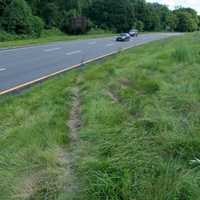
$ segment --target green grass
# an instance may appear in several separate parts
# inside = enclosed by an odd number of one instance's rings
[[[0,119],[0,192],[0,199],[33,199],[44,199],[47,190],[48,192],[48,199],[55,199],[60,186],[61,182],[65,182],[64,178],[65,166],[64,157],[69,138],[68,137],[68,129],[65,122],[69,114],[71,99],[71,88],[67,86],[73,80],[67,77],[62,77],[60,81],[59,79],[49,81],[41,86],[37,86],[19,97],[1,97]],[[55,80],[58,86],[54,85]]]
[[[38,200],[42,199],[57,200],[67,199],[64,189],[65,181],[65,167],[64,156],[70,142],[69,137],[69,131],[66,125],[72,103],[72,92],[74,87],[80,87],[81,105],[80,154],[75,164],[76,174],[79,178],[80,190],[75,199],[86,200],[198,200],[200,195],[200,163],[198,159],[200,155],[200,57],[199,32],[183,36],[150,43],[121,53],[97,63],[91,63],[83,69],[64,74],[34,87],[20,94],[1,97],[0,104],[0,199],[30,199]],[[81,81],[77,86],[76,81],[78,75]]]
[[[9,36],[11,37],[10,40],[2,42],[0,42],[0,48],[16,47],[21,46],[31,45],[44,44],[51,42],[65,41],[83,39],[88,39],[106,37],[112,36],[114,35],[110,32],[107,32],[99,30],[95,31],[91,31],[88,33],[84,35],[67,35],[55,29],[56,30],[43,31],[43,32],[40,38],[30,38],[26,36],[25,36],[21,38],[14,36]]]

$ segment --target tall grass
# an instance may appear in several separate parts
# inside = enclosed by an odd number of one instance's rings
[[[69,114],[71,103],[71,94],[70,83],[74,78],[63,78],[61,80],[56,79],[46,82],[42,87],[38,86],[34,87],[31,92],[25,92],[25,94],[13,96],[9,96],[1,99],[0,114],[0,195],[0,199],[20,199],[18,200],[33,199],[41,200],[44,199],[57,199],[59,195],[63,193],[67,179],[66,169],[65,154],[66,149],[69,142],[68,133],[68,129],[65,122]]]
[[[199,57],[199,53],[198,44],[197,46],[199,39],[200,35],[198,32],[193,34],[193,38],[191,42],[194,42],[189,44],[187,40],[182,41],[182,43],[177,44],[175,47],[175,49],[172,55],[174,59],[178,62],[189,63],[194,63]],[[195,43],[196,41],[196,45]]]
[[[197,33],[156,42],[123,52],[101,62],[91,64],[79,72],[75,71],[48,81],[16,96],[9,96],[0,99],[0,199],[20,199],[38,200],[42,199],[55,200],[77,199],[82,200],[193,200],[199,199],[200,193],[199,183],[200,177],[199,165],[200,139],[199,133],[200,127],[200,78],[199,55],[190,53],[199,51],[200,43],[196,44]],[[75,84],[76,76],[81,76],[79,85],[81,100],[81,119],[79,155],[76,165],[76,174],[79,178],[80,191],[74,198],[65,193],[65,188],[67,179],[65,154],[69,141],[67,123],[70,108],[72,104],[71,91]]]
[[[192,63],[195,61],[197,55],[192,46],[189,46],[191,45],[185,42],[182,43],[184,44],[179,44],[175,49],[175,50],[172,55],[177,62]]]
[[[198,182],[200,173],[198,169],[190,164],[192,159],[199,158],[199,145],[200,139],[198,132],[200,125],[199,86],[198,88],[199,81],[200,69],[198,63],[198,56],[193,53],[198,51],[199,46],[193,40],[193,35],[187,35],[181,38],[177,38],[159,42],[124,53],[100,65],[102,70],[88,69],[85,73],[84,78],[84,82],[90,82],[87,86],[82,88],[83,97],[83,126],[81,132],[81,136],[87,145],[85,149],[89,155],[80,159],[80,174],[83,174],[82,185],[83,183],[83,192],[80,199],[88,199],[99,200],[103,199],[120,200],[138,199],[147,200],[178,200],[187,199],[194,200],[199,198],[200,190]],[[107,91],[111,92],[115,97],[116,101],[108,95]],[[182,49],[176,48],[181,46],[185,42]]]

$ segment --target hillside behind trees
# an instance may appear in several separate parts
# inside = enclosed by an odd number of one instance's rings
[[[1,34],[8,34],[27,35],[35,37],[39,37],[43,29],[57,28],[66,33],[75,34],[84,33],[92,29],[99,29],[108,30],[114,32],[118,32],[127,31],[133,27],[138,29],[141,31],[171,31],[190,32],[198,30],[200,25],[200,17],[195,10],[188,8],[180,8],[173,11],[169,10],[167,6],[156,3],[148,3],[143,0],[64,0],[19,0],[0,0],[0,26]],[[75,31],[71,29],[72,23],[72,19],[76,19],[76,17],[82,17],[86,20],[87,26],[82,32],[80,28]]]

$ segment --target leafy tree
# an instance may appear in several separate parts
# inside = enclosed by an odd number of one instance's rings
[[[200,30],[200,14],[198,17],[198,26]]]
[[[156,29],[160,29],[165,30],[167,25],[167,20],[170,14],[170,11],[167,6],[158,4],[159,3],[155,3],[150,5],[153,7],[153,12],[156,13],[157,13],[157,16],[158,14],[160,20],[160,24],[157,25],[161,26],[156,28]]]
[[[190,32],[194,31],[198,29],[198,25],[197,23],[190,13],[186,12],[180,12],[178,13],[177,14],[178,22],[176,27],[176,31],[185,32]]]
[[[41,18],[40,18],[37,16],[32,16],[30,20],[31,20],[31,34],[36,37],[40,37],[43,29],[44,29],[44,23]]]
[[[111,30],[119,32],[128,31],[133,25],[135,20],[132,6],[129,0],[117,0],[119,1],[113,0],[95,0],[94,2],[89,8],[88,16],[98,27],[103,28],[111,29]]]
[[[141,33],[144,29],[144,25],[142,21],[137,21],[136,23],[136,27]]]
[[[146,0],[130,0],[130,2],[132,5],[132,7],[134,11],[135,17],[137,20],[138,21],[142,21],[143,23],[144,16],[147,6],[146,2],[144,1]]]
[[[78,15],[78,14],[76,10],[74,9],[73,9],[69,10],[70,11],[64,13],[64,16],[62,21],[60,27],[63,32],[68,33],[70,32],[70,22],[73,16],[74,17]]]
[[[173,12],[177,19],[176,31],[186,32],[190,32],[194,31],[198,29],[198,24],[199,22],[197,12],[195,10],[188,8],[179,8]]]
[[[23,34],[31,34],[39,36],[44,24],[46,28],[50,28],[55,27],[59,28],[63,31],[68,33],[70,29],[70,21],[75,15],[83,18],[86,16],[88,21],[93,27],[112,30],[114,32],[122,32],[127,31],[133,27],[137,27],[139,30],[152,31],[168,30],[175,31],[193,31],[200,27],[200,18],[195,10],[190,8],[178,8],[174,11],[170,11],[167,7],[158,3],[148,3],[144,0],[70,0],[0,0],[0,29],[3,29],[10,33]],[[44,22],[42,22],[40,18],[42,18]]]
[[[55,3],[51,2],[47,3],[46,3],[41,12],[42,17],[46,25],[46,28],[49,28],[59,26],[60,16],[59,10],[57,5]]]
[[[175,31],[177,28],[178,20],[177,16],[173,13],[169,13],[171,14],[167,16],[166,23],[167,26],[169,31]]]
[[[41,0],[27,0],[28,3],[31,8],[34,15],[40,15],[41,11],[40,13],[41,5]],[[46,0],[42,0],[44,1]]]
[[[11,1],[12,0],[0,0],[0,18],[2,16],[4,11],[6,7]]]
[[[30,32],[30,19],[32,15],[31,10],[27,3],[23,0],[13,0],[5,9],[3,15],[3,25],[8,32],[16,33],[21,34],[29,34]]]
[[[24,34],[33,34],[33,33],[37,35],[40,34],[42,26],[42,22],[40,21],[38,17],[34,17],[32,14],[31,10],[27,3],[23,0],[13,0],[5,9],[3,13],[3,15],[2,24],[5,30],[11,33]],[[36,26],[39,26],[37,29]]]
[[[191,14],[191,16],[195,21],[198,25],[198,21],[199,22],[197,13],[194,9],[190,8],[181,8],[176,11],[177,12],[185,12]]]
[[[4,11],[6,7],[11,1],[12,0],[0,0],[0,30],[3,29],[3,24],[2,26],[3,21],[3,17],[2,16]],[[1,34],[5,36],[6,35],[8,34]]]
[[[143,20],[144,25],[144,29],[147,31],[157,31],[161,29],[161,23],[159,15],[156,11],[155,6],[154,8],[153,4],[147,4],[145,8],[145,12],[142,20]]]

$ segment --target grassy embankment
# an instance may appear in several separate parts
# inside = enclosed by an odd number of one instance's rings
[[[108,37],[114,35],[110,32],[107,32],[102,30],[90,31],[89,33],[82,35],[67,35],[60,31],[56,29],[54,30],[44,30],[40,38],[29,38],[26,36],[20,38],[19,36],[13,35],[9,35],[1,36],[1,32],[0,33],[0,42],[2,36],[2,40],[3,40],[0,44],[0,48],[14,47],[30,45],[45,44],[51,42],[65,41],[81,39],[90,39],[95,38]],[[5,38],[8,38],[6,41]]]
[[[76,193],[76,199],[87,200],[102,200],[106,199],[113,200],[187,200],[198,200],[200,195],[200,144],[200,50],[200,33],[195,33],[179,37],[156,42],[123,52],[99,63],[92,63],[83,70],[76,70],[49,80],[28,90],[16,96],[10,96],[0,97],[0,199],[33,199],[38,200],[42,199],[59,200],[73,199],[67,197],[65,185],[67,185],[66,164],[68,147],[71,142],[69,138],[70,130],[66,124],[70,117],[74,88],[80,88],[81,125],[79,133],[80,137],[78,152],[75,152],[74,167],[74,176],[78,177],[79,192]],[[79,77],[79,82],[77,85],[77,77]]]

